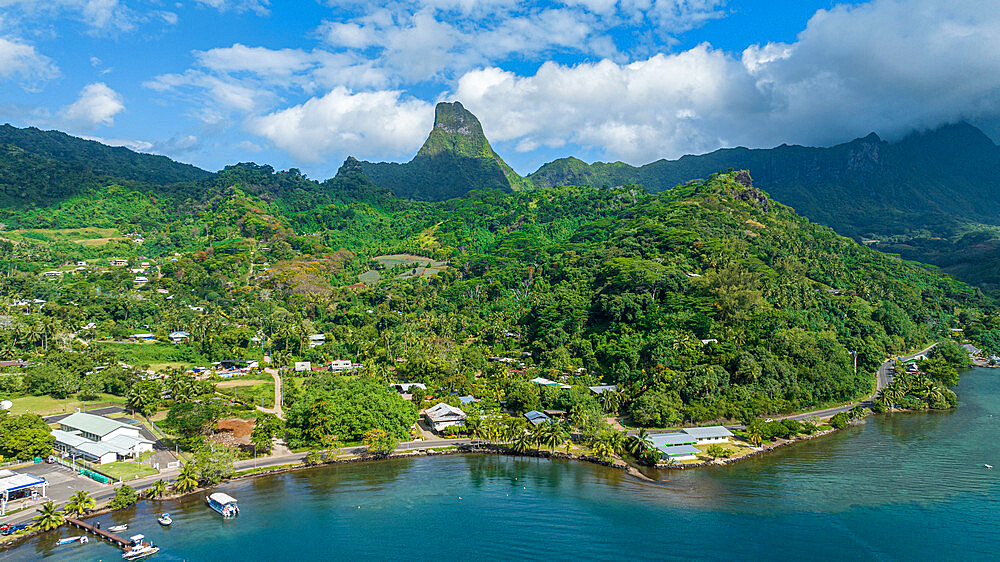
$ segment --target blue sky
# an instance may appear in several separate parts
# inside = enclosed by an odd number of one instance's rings
[[[408,161],[432,125],[434,102],[459,100],[479,117],[496,150],[521,174],[555,158],[572,155],[588,160],[622,160],[636,164],[729,146],[770,147],[784,142],[827,146],[875,131],[888,138],[962,119],[975,122],[996,138],[1000,101],[1000,3],[962,0],[873,0],[869,2],[672,0],[566,0],[562,2],[520,2],[516,0],[412,0],[400,2],[339,0],[268,1],[264,0],[0,0],[0,121],[56,129],[167,156],[212,170],[240,161],[266,162],[278,168],[297,167],[318,180],[331,176],[348,155],[370,160]]]

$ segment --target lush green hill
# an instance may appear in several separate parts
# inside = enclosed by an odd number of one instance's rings
[[[360,162],[361,170],[377,185],[389,188],[401,198],[434,201],[460,196],[472,189],[522,190],[530,187],[530,183],[513,171],[492,149],[477,118],[458,102],[440,103],[436,106],[434,127],[415,157],[408,164]]]
[[[33,127],[22,129],[3,124],[0,128],[0,207],[22,207],[41,206],[66,199],[94,187],[99,187],[113,181],[123,181],[162,186],[206,178],[210,173],[193,166],[176,162],[164,156],[138,153],[123,147],[111,147],[97,142],[74,137],[58,131],[43,131]]]
[[[698,156],[685,156],[675,161],[661,160],[637,168],[620,162],[587,164],[575,158],[561,159],[545,165],[528,177],[536,185],[619,185],[635,183],[655,193],[723,169],[748,169],[761,187],[799,213],[858,240],[876,241],[877,247],[946,267],[974,282],[1000,283],[1000,269],[991,273],[978,271],[975,262],[983,257],[977,248],[992,249],[998,241],[989,234],[990,242],[978,248],[962,238],[971,231],[981,234],[985,230],[978,223],[1000,224],[1000,196],[995,188],[995,177],[1000,168],[1000,149],[978,129],[964,122],[923,133],[915,133],[893,144],[882,140],[875,134],[826,149],[784,145],[771,149],[724,149]],[[956,262],[954,253],[961,252],[962,258]]]

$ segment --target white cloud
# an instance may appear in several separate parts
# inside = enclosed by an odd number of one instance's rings
[[[94,136],[80,135],[81,138],[98,142],[110,146],[121,147],[125,147],[137,152],[150,152],[154,145],[147,141],[132,139],[107,138]]]
[[[64,108],[61,113],[64,120],[72,125],[83,128],[93,128],[103,125],[113,125],[115,116],[125,109],[122,96],[103,83],[92,83],[83,88],[77,101]]]
[[[23,88],[33,91],[40,83],[53,78],[59,75],[59,70],[51,59],[39,53],[34,46],[25,43],[18,39],[0,37],[0,77],[6,79],[18,77]]]
[[[751,46],[738,57],[704,45],[676,54],[660,54],[626,65],[607,60],[570,67],[549,62],[527,77],[492,67],[465,72],[447,97],[460,100],[481,118],[490,139],[512,141],[518,149],[532,150],[539,146],[558,147],[567,141],[635,163],[738,145],[770,146],[784,142],[825,144],[842,141],[876,130],[890,136],[961,119],[989,118],[1000,114],[1000,5],[961,0],[944,4],[930,0],[876,0],[870,4],[819,11],[794,43]]]
[[[304,162],[319,162],[331,154],[343,153],[362,154],[411,155],[420,145],[432,124],[433,106],[427,102],[411,99],[402,99],[400,91],[380,91],[353,93],[344,87],[338,87],[322,97],[312,98],[302,104],[248,120],[246,126],[249,131],[266,139],[298,160]]]
[[[266,16],[270,14],[269,6],[270,0],[197,0],[198,3],[218,10],[221,12],[233,11],[239,13],[251,11],[260,16]]]

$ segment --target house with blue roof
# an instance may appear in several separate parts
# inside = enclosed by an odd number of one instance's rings
[[[526,412],[524,416],[533,426],[537,426],[542,423],[549,421],[551,418],[547,415],[543,413],[538,411],[532,410],[533,411]]]

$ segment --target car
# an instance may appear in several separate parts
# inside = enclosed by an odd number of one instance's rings
[[[769,423],[775,421],[771,418],[768,418],[764,420],[766,421],[764,422]]]

